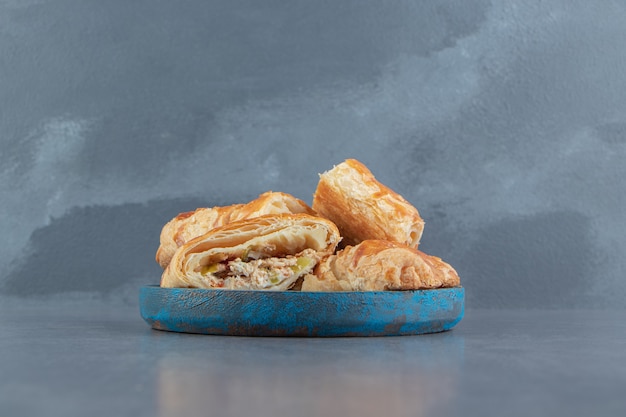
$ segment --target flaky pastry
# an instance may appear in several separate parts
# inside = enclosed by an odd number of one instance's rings
[[[199,208],[194,211],[181,213],[167,223],[162,229],[160,236],[160,245],[156,254],[156,260],[162,268],[167,267],[176,249],[185,243],[213,229],[235,221],[271,214],[292,213],[301,213],[314,214],[313,210],[303,201],[287,193],[269,191],[262,194],[256,199],[244,204],[237,204],[226,206],[218,206],[210,208]]]
[[[379,182],[365,165],[355,159],[348,159],[321,175],[313,197],[312,208],[320,215],[333,221],[340,230],[345,245],[354,245],[369,239],[387,240],[404,244],[417,249],[423,232],[424,222],[420,216],[418,210],[400,195]]]
[[[305,275],[301,291],[373,291],[429,289],[460,286],[459,276],[453,268],[439,258],[428,255],[416,249],[397,243],[380,240],[366,240],[355,246],[349,246],[338,252],[323,259],[316,267],[313,274]]]
[[[340,238],[339,231],[333,223],[326,219],[301,213],[268,215],[237,221],[212,230],[184,244],[177,249],[162,276],[161,287],[286,290],[293,286],[299,278],[311,272],[319,260],[333,253]]]

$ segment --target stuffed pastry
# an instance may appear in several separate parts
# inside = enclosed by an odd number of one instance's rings
[[[343,238],[342,244],[354,245],[368,239],[387,240],[404,244],[417,249],[424,227],[424,223],[417,209],[401,196],[378,181],[364,164],[354,159],[348,159],[321,175],[313,197],[312,208],[320,215],[333,221],[339,229]]]
[[[313,274],[305,275],[301,291],[375,291],[428,289],[460,286],[460,279],[454,268],[440,259],[404,245],[392,242],[379,240],[366,240],[355,246],[348,246],[334,255],[328,256],[318,264]]]
[[[186,243],[177,249],[162,276],[161,287],[241,289],[270,290],[289,290],[303,276],[311,272],[320,259],[333,253],[340,238],[338,228],[329,220],[301,213],[269,215],[233,222],[213,230]]]
[[[225,225],[231,222],[270,214],[293,213],[301,213],[314,214],[313,210],[303,201],[287,193],[269,191],[262,194],[256,199],[244,204],[236,204],[228,206],[205,208],[198,208],[197,210],[179,214],[163,227],[160,236],[160,245],[156,254],[156,261],[164,268],[168,265],[177,248],[192,239],[204,234],[212,229]]]

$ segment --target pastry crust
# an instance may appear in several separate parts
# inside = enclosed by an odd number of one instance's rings
[[[314,271],[314,275],[305,276],[302,286],[302,291],[372,291],[428,289],[460,286],[460,279],[454,268],[437,257],[428,255],[416,249],[397,243],[379,240],[367,240],[355,246],[349,246],[335,254],[327,257],[320,262]]]
[[[337,244],[341,239],[337,228],[330,220],[301,213],[268,215],[237,221],[212,230],[203,235],[193,239],[178,248],[162,276],[161,287],[243,289],[287,290],[303,275],[312,271],[316,263],[324,257],[334,252]]]
[[[167,267],[176,249],[194,238],[202,235],[215,228],[220,227],[235,221],[271,214],[292,213],[300,213],[315,214],[313,210],[303,201],[287,193],[269,191],[262,194],[256,199],[244,204],[236,204],[228,206],[218,206],[210,208],[199,208],[194,211],[182,213],[176,216],[163,227],[160,236],[160,245],[156,254],[156,260],[162,268]]]
[[[372,239],[393,241],[417,248],[423,232],[424,222],[417,209],[401,196],[378,181],[364,164],[354,159],[348,159],[332,169],[320,175],[320,179],[313,197],[312,207],[318,214],[331,220],[338,226],[343,238],[342,244],[353,245]]]

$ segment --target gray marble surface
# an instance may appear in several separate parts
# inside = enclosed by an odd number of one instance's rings
[[[152,330],[143,322],[135,308],[99,304],[81,305],[0,306],[0,416],[246,416],[451,416],[623,416],[626,412],[626,311],[538,310],[468,310],[465,319],[451,332],[422,336],[330,339],[221,337],[170,333]]]

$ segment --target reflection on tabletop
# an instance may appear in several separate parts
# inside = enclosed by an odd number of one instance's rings
[[[147,334],[142,347],[158,358],[156,382],[158,415],[162,417],[199,414],[212,411],[222,415],[281,415],[288,410],[298,409],[313,415],[377,415],[414,416],[438,414],[445,415],[450,399],[456,395],[457,383],[464,357],[464,339],[453,332],[419,336],[320,339],[215,337],[153,332]]]

